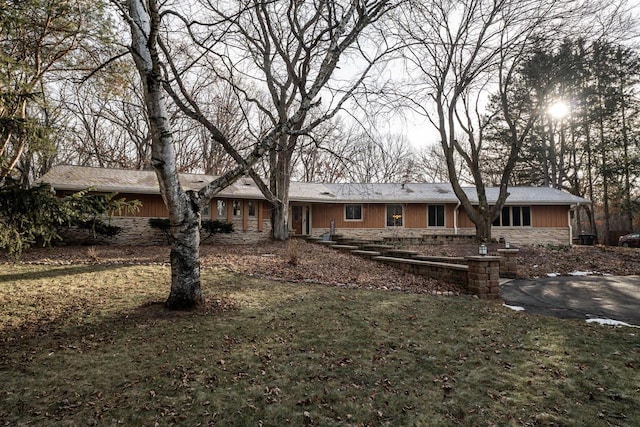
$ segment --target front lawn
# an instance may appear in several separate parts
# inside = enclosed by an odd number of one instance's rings
[[[277,282],[211,269],[203,270],[203,287],[208,300],[206,310],[192,313],[167,313],[160,304],[168,294],[169,268],[162,266],[86,265],[53,266],[0,264],[0,424],[122,425],[272,425],[640,425],[640,331],[528,315],[470,297],[435,297],[424,294]]]

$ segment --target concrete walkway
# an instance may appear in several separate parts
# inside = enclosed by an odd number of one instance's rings
[[[565,318],[577,318],[581,319],[598,318],[611,319],[628,323],[632,325],[640,326],[640,276],[565,276],[534,279],[520,279],[501,284],[500,289],[500,295],[507,305],[524,307],[527,312]]]

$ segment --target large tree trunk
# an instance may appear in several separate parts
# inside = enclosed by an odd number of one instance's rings
[[[157,175],[161,194],[167,207],[171,224],[171,291],[166,303],[167,307],[174,309],[191,309],[203,304],[200,282],[199,245],[199,220],[197,200],[192,200],[193,195],[185,193],[179,182],[169,118],[166,110],[159,59],[155,37],[159,17],[154,2],[150,2],[148,11],[143,0],[129,0],[128,4],[132,37],[132,53],[143,83],[146,108],[149,113],[149,122],[152,139],[152,163]]]
[[[479,241],[486,242],[491,241],[492,222],[493,222],[491,218],[485,217],[481,217],[479,221],[476,224],[476,237]]]
[[[275,240],[284,241],[289,239],[289,223],[288,219],[291,164],[291,160],[294,149],[296,145],[297,137],[292,135],[281,135],[278,144],[278,148],[272,152],[270,176],[270,190],[275,197],[271,202],[272,208],[271,215],[272,237]]]
[[[272,229],[272,238],[275,240],[284,241],[289,238],[288,213],[288,196],[286,201],[281,202],[277,202],[272,205],[271,217]]]
[[[185,217],[183,221],[177,224],[172,224],[171,231],[171,251],[170,255],[171,269],[171,291],[166,303],[167,308],[182,310],[195,308],[203,303],[200,281],[200,264],[199,253],[200,237],[198,217],[191,211]]]

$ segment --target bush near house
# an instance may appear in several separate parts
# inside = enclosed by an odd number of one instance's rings
[[[117,234],[121,229],[104,222],[101,218],[108,217],[114,213],[133,213],[139,208],[139,201],[126,202],[115,197],[117,193],[105,194],[89,194],[91,189],[84,190],[59,198],[48,184],[43,184],[26,189],[9,179],[8,184],[0,189],[0,248],[12,255],[19,256],[23,250],[35,245],[48,246],[61,239],[60,230],[73,226],[90,231],[93,235],[99,234],[111,237]]]
[[[204,240],[205,240],[215,234],[226,233],[230,233],[234,232],[234,227],[232,223],[216,220],[203,220],[201,223],[201,229],[208,233]],[[170,220],[165,218],[149,218],[149,227],[162,231],[166,235],[167,241],[169,241],[170,235]]]

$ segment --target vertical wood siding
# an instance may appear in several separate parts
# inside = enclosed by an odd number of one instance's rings
[[[129,194],[123,193],[116,196],[118,198],[123,198],[128,201],[137,200],[141,202],[141,205],[137,213],[130,215],[118,215],[121,216],[146,217],[151,217],[168,218],[168,211],[160,194]]]
[[[404,228],[425,228],[427,224],[427,204],[403,204],[404,212]]]
[[[334,220],[337,228],[385,228],[385,218],[386,212],[385,205],[379,204],[362,204],[362,221],[345,221],[344,216],[344,204],[312,204],[312,228],[329,228],[331,220]]]
[[[350,228],[354,229],[365,228],[386,228],[386,208],[387,204],[361,204],[362,208],[362,221],[345,221],[344,216],[345,203],[337,203],[335,204],[316,204],[312,205],[312,228],[328,228],[333,219],[337,228]],[[403,224],[404,228],[426,228],[427,220],[427,205],[423,203],[417,203],[415,204],[401,204],[403,207]]]
[[[532,227],[568,227],[568,214],[569,206],[532,206],[531,210],[532,220]]]
[[[257,202],[258,213],[257,211],[258,223],[258,231],[263,231],[264,225],[263,227],[266,205],[265,207],[266,202],[260,201]]]
[[[475,224],[470,220],[462,206],[458,209],[458,227],[461,228],[475,228]]]
[[[531,219],[532,227],[542,228],[545,227],[555,227],[557,228],[568,227],[568,214],[569,206],[531,206]],[[467,216],[463,208],[459,209],[458,226],[462,228],[468,227],[470,228],[475,226]]]

